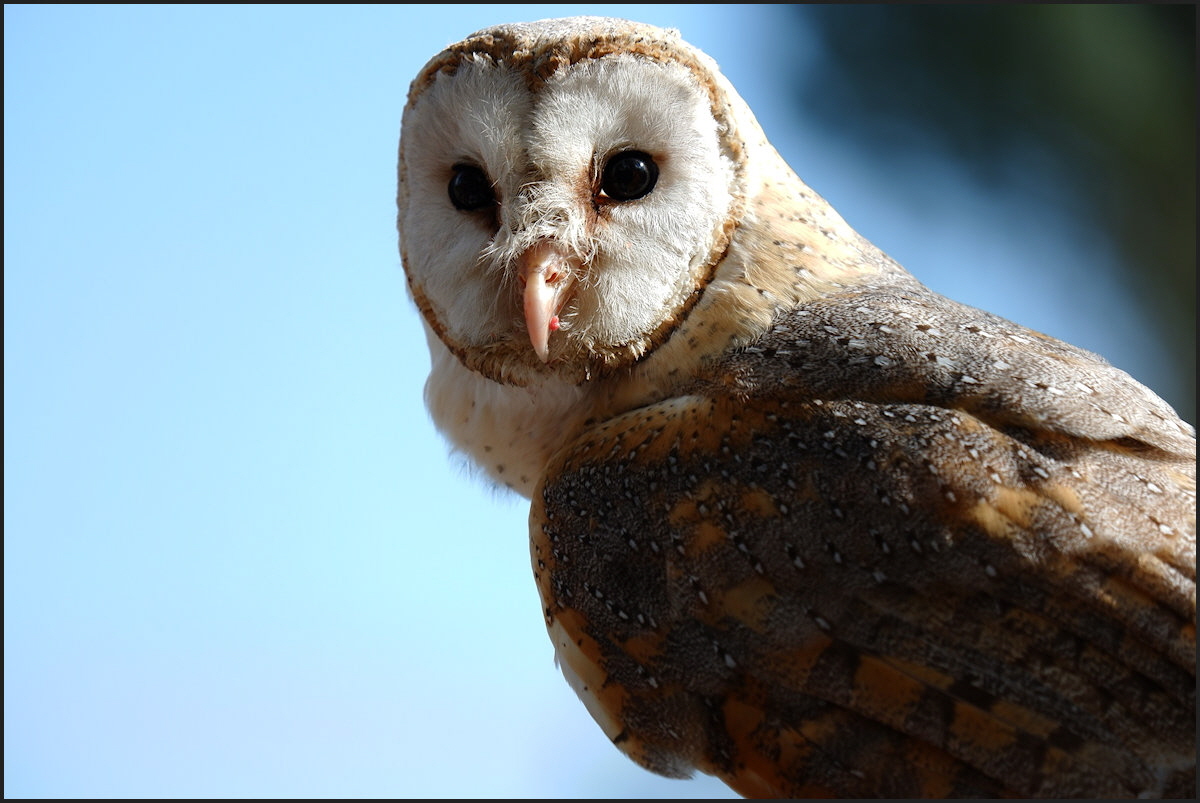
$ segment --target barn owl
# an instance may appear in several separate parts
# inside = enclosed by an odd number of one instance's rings
[[[672,777],[710,772],[744,796],[1195,796],[1195,433],[1167,404],[1103,358],[933,293],[857,233],[788,167],[713,61],[669,30],[613,19],[573,18],[494,27],[472,35],[435,56],[413,81],[403,116],[399,155],[398,227],[409,292],[423,318],[432,362],[425,397],[437,428],[494,481],[530,498],[530,555],[556,660],[594,719],[616,746],[643,767]]]

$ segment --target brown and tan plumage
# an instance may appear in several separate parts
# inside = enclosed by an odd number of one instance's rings
[[[399,229],[410,290],[426,321],[433,366],[426,397],[439,428],[497,481],[531,497],[532,558],[547,625],[562,669],[606,734],[636,762],[666,775],[712,772],[746,796],[1195,796],[1195,432],[1155,395],[1099,357],[933,293],[853,231],[787,167],[711,60],[669,31],[617,20],[579,18],[493,28],[473,35],[436,56],[412,84],[400,146]]]

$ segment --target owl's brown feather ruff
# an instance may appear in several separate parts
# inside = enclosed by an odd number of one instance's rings
[[[432,301],[426,290],[442,276],[404,254],[413,294],[427,320],[435,362],[427,394],[439,426],[498,479],[531,496],[532,559],[546,619],[561,667],[610,739],[637,762],[667,776],[709,771],[746,796],[972,796],[1195,797],[1195,435],[1164,402],[1102,358],[931,292],[860,236],[791,172],[711,62],[669,32],[619,21],[583,19],[504,27],[473,36],[435,59],[414,84],[407,115],[475,53],[518,71],[536,100],[576,67],[622,56],[684,64],[718,124],[721,157],[733,160],[727,217],[714,222],[681,282],[693,282],[638,341],[592,346],[565,330],[551,335],[547,363],[520,339],[521,315],[497,312],[497,338],[476,337],[455,315],[453,294]],[[418,160],[401,142],[401,231],[413,237],[421,208],[406,187],[405,166]],[[511,270],[501,263],[495,292],[507,305]],[[602,271],[613,258],[611,246],[583,270]],[[587,305],[567,303],[567,323],[584,318]],[[549,185],[552,170],[529,168]]]

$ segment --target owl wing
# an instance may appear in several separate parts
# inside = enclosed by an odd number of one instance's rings
[[[1193,796],[1195,757],[1195,437],[1163,402],[1098,357],[926,292],[875,290],[835,296],[792,309],[759,341],[696,369],[678,395],[600,423],[557,452],[531,511],[532,555],[545,615],[562,669],[611,739],[640,764],[667,775],[687,775],[695,766],[751,796]]]

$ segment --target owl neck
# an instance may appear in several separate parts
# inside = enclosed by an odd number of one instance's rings
[[[463,454],[493,482],[529,498],[551,454],[574,432],[580,429],[592,408],[587,399],[595,390],[593,386],[572,384],[551,376],[526,386],[504,385],[467,368],[427,326],[426,330],[431,356],[431,371],[425,386],[425,401],[436,426],[458,452]]]
[[[680,377],[691,377],[702,364],[747,345],[767,333],[780,315],[800,304],[843,291],[883,283],[918,284],[912,276],[855,231],[824,200],[800,180],[770,146],[764,143],[755,160],[764,167],[752,179],[751,200],[704,295],[666,341],[632,368],[632,375],[610,383],[614,391],[597,395],[593,416],[607,417],[672,396],[679,390]]]

